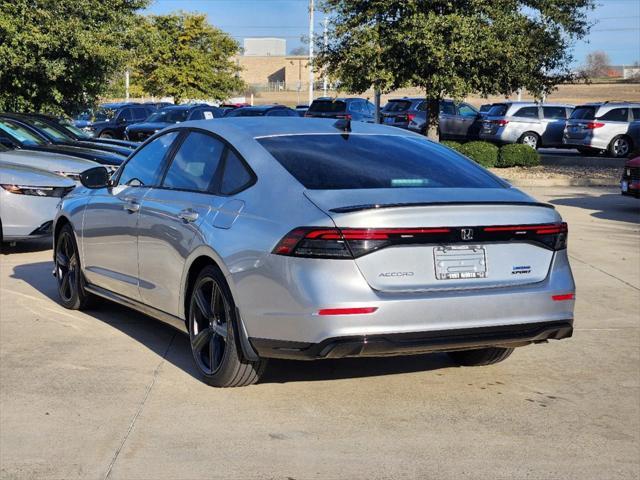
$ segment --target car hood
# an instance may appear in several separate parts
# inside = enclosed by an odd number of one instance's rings
[[[142,123],[138,123],[131,125],[126,129],[129,131],[141,131],[160,130],[170,125],[173,125],[173,123],[165,122],[144,122]]]
[[[73,187],[75,182],[65,177],[42,170],[17,164],[13,164],[0,159],[0,184],[5,184],[25,186],[38,186],[61,187]]]
[[[0,161],[44,170],[52,172],[80,173],[90,168],[100,165],[96,162],[72,157],[65,155],[54,153],[23,150],[12,150],[14,151],[0,152]]]
[[[51,145],[44,145],[37,148],[28,148],[32,150],[49,151],[79,158],[96,161],[102,164],[119,165],[126,159],[126,156],[104,150],[100,150],[83,147],[60,145]]]

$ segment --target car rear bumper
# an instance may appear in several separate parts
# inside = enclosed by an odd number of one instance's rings
[[[553,339],[557,340],[571,337],[573,332],[573,319],[560,321],[451,330],[356,336],[329,338],[319,343],[310,343],[292,342],[255,338],[249,340],[260,357],[305,360],[366,356],[370,357],[419,354],[491,347],[516,347],[543,342]]]
[[[518,139],[517,135],[512,133],[505,129],[501,128],[495,133],[484,132],[481,130],[479,134],[479,140],[485,141],[501,145],[504,144],[516,143]]]
[[[604,150],[608,148],[608,142],[597,138],[592,136],[586,136],[583,138],[572,138],[564,135],[562,141],[563,145],[570,147],[585,147],[597,149]]]

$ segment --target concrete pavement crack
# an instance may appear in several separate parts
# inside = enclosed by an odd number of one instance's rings
[[[576,257],[572,255],[569,255],[570,258],[590,267],[608,276],[609,276],[634,289],[640,291],[640,288],[639,288],[620,278],[598,267]]]
[[[103,480],[107,480],[110,476],[113,468],[120,454],[132,431],[137,420],[141,414],[152,389],[155,383],[161,367],[165,362],[166,357],[170,349],[177,334],[174,333],[169,342],[162,356],[162,358],[154,370],[152,380],[146,389],[145,394],[135,414],[130,423],[121,443],[114,453],[105,475],[104,475]]]

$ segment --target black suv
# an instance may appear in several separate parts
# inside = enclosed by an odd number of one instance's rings
[[[367,100],[362,98],[334,98],[322,97],[313,101],[304,115],[305,117],[346,119],[371,123],[375,123],[375,106]]]
[[[102,138],[110,138],[123,139],[125,130],[127,126],[132,124],[142,122],[154,112],[157,111],[152,106],[139,104],[125,103],[102,104],[95,113],[93,122],[83,128],[95,137]]]
[[[222,117],[224,113],[222,109],[204,104],[188,104],[186,105],[168,106],[154,112],[143,122],[134,124],[126,127],[124,136],[128,140],[137,142],[144,141],[158,131],[170,125],[186,121],[195,120],[208,120]]]

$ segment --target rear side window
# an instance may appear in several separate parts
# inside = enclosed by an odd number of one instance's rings
[[[454,115],[456,114],[455,106],[453,103],[449,102],[442,102],[440,105],[440,112],[441,114]]]
[[[635,121],[639,121],[640,119],[640,108],[633,108],[632,110],[633,116]]]
[[[421,188],[499,188],[503,186],[498,180],[476,164],[462,156],[444,147],[421,138],[390,135],[349,135],[331,134],[327,135],[303,135],[270,137],[258,139],[259,143],[268,150],[287,171],[308,189],[330,189]]]
[[[538,107],[522,107],[513,114],[513,116],[517,117],[532,118],[538,118]]]
[[[118,120],[122,120],[131,121],[133,118],[132,114],[131,109],[127,108],[122,110],[118,116]]]
[[[570,118],[576,120],[595,120],[595,107],[583,107],[579,106],[574,109],[572,113]]]
[[[137,120],[142,120],[146,119],[149,115],[148,109],[144,108],[134,108],[133,111],[134,120],[139,121]]]
[[[566,119],[566,109],[563,107],[543,107],[543,115],[545,119]]]
[[[322,101],[314,100],[310,107],[308,111],[312,112],[327,113],[333,113],[342,112],[346,110],[346,106],[345,102],[341,101]]]
[[[163,186],[167,188],[205,192],[210,190],[225,146],[222,142],[211,136],[198,132],[190,132],[176,153],[164,179]]]
[[[506,104],[496,104],[492,105],[487,114],[489,116],[505,116],[508,109],[508,105]]]
[[[390,101],[385,105],[383,110],[386,112],[399,112],[404,111],[409,109],[411,105],[411,101],[397,100],[393,100],[395,101]]]
[[[603,115],[599,117],[599,120],[624,122],[628,121],[629,108],[617,108],[609,111]]]
[[[221,183],[220,192],[224,195],[231,195],[237,193],[250,185],[253,180],[253,175],[233,150],[228,149]]]

